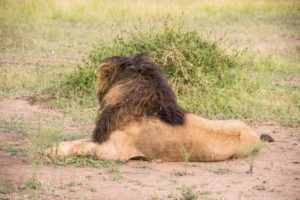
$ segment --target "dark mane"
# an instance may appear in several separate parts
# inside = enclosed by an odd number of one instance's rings
[[[93,140],[100,143],[108,139],[111,132],[118,129],[122,129],[122,127],[130,122],[139,120],[144,117],[155,117],[171,125],[183,125],[185,122],[185,113],[187,112],[178,106],[174,93],[156,64],[149,59],[146,54],[138,54],[132,57],[122,57],[116,56],[104,59],[98,68],[96,86],[98,99],[101,106],[96,122],[96,126],[93,132]]]

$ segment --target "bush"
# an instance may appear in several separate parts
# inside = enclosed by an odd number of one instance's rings
[[[139,52],[148,52],[149,56],[160,66],[178,97],[179,103],[189,111],[201,113],[202,115],[214,117],[215,115],[229,117],[241,116],[240,110],[234,110],[235,105],[231,105],[230,100],[233,97],[238,98],[245,90],[249,93],[253,87],[248,80],[243,67],[242,56],[240,52],[227,53],[220,46],[222,41],[212,41],[202,38],[195,32],[184,32],[179,29],[170,28],[166,26],[163,30],[144,32],[136,30],[129,33],[129,38],[125,39],[125,36],[117,36],[110,45],[101,41],[95,45],[83,65],[80,65],[71,75],[66,78],[60,86],[51,91],[55,96],[67,98],[75,98],[80,99],[90,97],[95,99],[95,90],[94,85],[96,68],[102,59],[115,55],[129,56]],[[88,104],[82,100],[83,106]],[[94,106],[96,101],[92,104],[87,105]]]

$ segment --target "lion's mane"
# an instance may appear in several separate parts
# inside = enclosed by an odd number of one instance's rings
[[[111,132],[115,130],[120,130],[127,124],[131,122],[140,120],[144,117],[157,118],[171,125],[183,125],[185,122],[185,115],[186,111],[178,106],[174,93],[156,64],[150,60],[146,54],[142,53],[131,57],[114,56],[103,60],[99,66],[96,73],[96,85],[97,97],[101,107],[98,114],[96,122],[96,126],[93,132],[93,141],[100,143],[106,141],[109,137]]]

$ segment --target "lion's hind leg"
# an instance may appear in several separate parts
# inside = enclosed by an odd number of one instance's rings
[[[262,146],[262,143],[260,139],[256,133],[255,134],[254,130],[244,123],[239,121],[237,121],[239,124],[240,132],[239,143],[235,157],[243,157],[259,152]]]

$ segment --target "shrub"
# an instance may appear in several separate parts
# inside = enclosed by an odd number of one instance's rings
[[[238,99],[242,89],[251,92],[252,84],[250,88],[246,86],[250,84],[243,70],[242,54],[238,52],[234,52],[230,54],[220,47],[222,41],[211,41],[207,39],[203,39],[197,32],[184,32],[179,29],[166,26],[163,30],[144,32],[137,30],[130,32],[128,39],[125,35],[118,36],[109,44],[102,42],[98,42],[82,65],[63,81],[58,88],[52,88],[52,92],[55,96],[67,98],[75,98],[80,99],[90,97],[95,99],[95,90],[94,85],[96,68],[102,59],[115,55],[128,56],[141,52],[147,52],[151,58],[160,66],[178,97],[179,103],[188,110],[194,112],[199,112],[206,116],[215,116],[223,113],[225,116],[232,117],[240,116],[239,112],[234,112],[234,108],[230,104],[229,99],[236,95]],[[88,106],[94,106],[96,101],[93,99],[93,103]],[[86,102],[81,101],[86,106]]]

